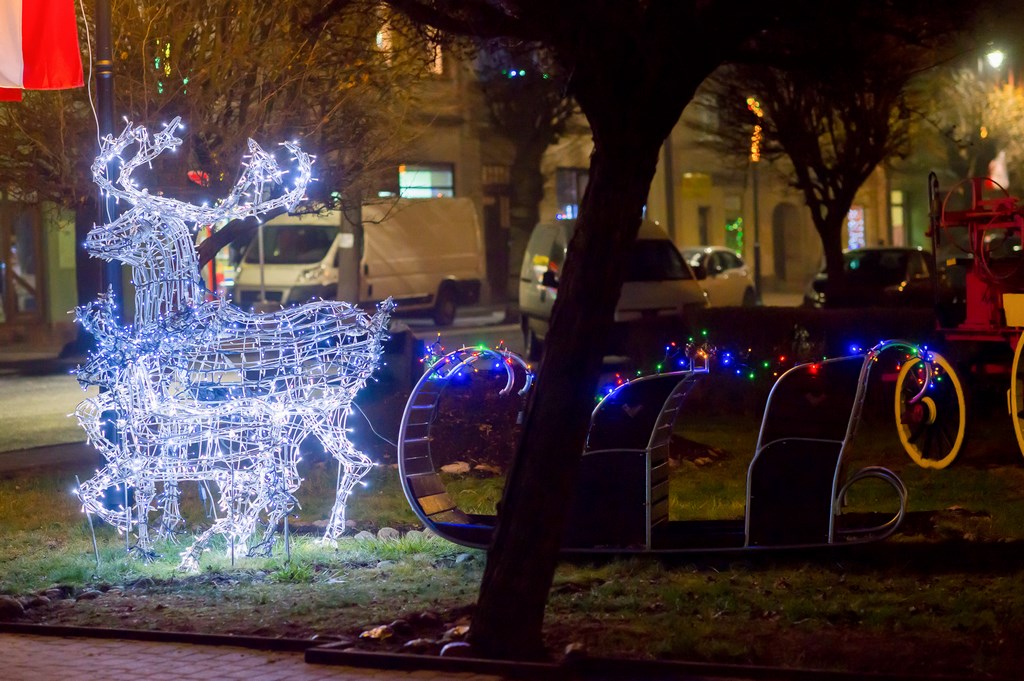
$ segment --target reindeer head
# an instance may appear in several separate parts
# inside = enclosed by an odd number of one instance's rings
[[[161,221],[156,216],[140,214],[138,210],[133,208],[114,221],[105,225],[94,227],[88,234],[85,241],[85,249],[94,257],[109,261],[119,260],[131,265],[143,251],[142,245],[154,239],[154,230],[158,229]]]
[[[258,215],[283,207],[291,210],[302,198],[311,176],[312,158],[292,142],[282,144],[293,154],[295,165],[294,185],[275,198],[265,199],[269,183],[281,185],[287,172],[280,168],[274,157],[250,139],[248,160],[238,181],[227,197],[213,206],[197,206],[175,199],[151,193],[135,184],[131,176],[140,165],[147,165],[166,150],[174,151],[182,142],[174,133],[180,125],[180,117],[176,117],[160,132],[151,137],[145,127],[128,125],[116,139],[108,135],[101,141],[101,152],[92,165],[93,179],[106,196],[131,204],[131,208],[109,224],[94,226],[87,237],[86,248],[93,256],[135,264],[149,257],[148,251],[155,242],[176,243],[183,254],[184,241],[191,249],[191,231],[200,226]],[[133,145],[137,147],[134,156],[126,159],[122,154]],[[117,168],[116,180],[111,178]]]

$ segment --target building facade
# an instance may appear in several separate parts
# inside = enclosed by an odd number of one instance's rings
[[[743,161],[747,150],[737,150],[736,158],[724,159],[702,147],[687,119],[699,114],[690,106],[666,142],[646,204],[646,216],[664,227],[679,247],[707,244],[729,246],[760,270],[762,289],[799,293],[822,265],[821,243],[802,197],[770,163]],[[492,127],[472,63],[437,52],[432,75],[421,82],[418,109],[409,116],[416,131],[379,184],[379,195],[468,197],[474,201],[483,232],[488,278],[483,294],[486,302],[515,304],[520,266],[528,235],[510,229],[509,177],[514,147]],[[76,241],[73,216],[52,207],[5,195],[0,196],[0,264],[3,288],[0,344],[41,337],[57,343],[75,335],[71,310],[77,302],[75,279]],[[910,173],[894,173],[880,166],[860,190],[844,228],[843,245],[926,245],[927,208],[925,179]],[[579,116],[543,158],[544,197],[540,205],[540,220],[575,217],[586,186],[592,143],[585,120]]]

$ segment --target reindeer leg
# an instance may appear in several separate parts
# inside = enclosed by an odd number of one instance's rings
[[[103,503],[104,494],[114,486],[123,484],[127,486],[127,481],[118,469],[109,464],[92,477],[79,485],[77,494],[86,513],[94,514],[102,520],[116,528],[120,532],[129,532],[132,525],[132,515],[130,509],[122,509],[110,508]]]
[[[143,477],[135,487],[135,510],[137,522],[137,544],[130,550],[147,562],[157,557],[152,548],[152,540],[150,536],[148,518],[152,505],[153,500],[156,496],[155,483],[149,477]]]
[[[163,479],[162,491],[159,498],[160,508],[160,516],[158,528],[158,536],[163,539],[177,542],[177,536],[182,533],[185,523],[180,508],[180,499],[181,493],[179,484],[184,468],[184,463],[179,451],[173,451],[164,455],[165,459],[173,456],[173,463],[170,467],[170,474]]]
[[[189,547],[180,553],[181,559],[178,568],[181,571],[195,573],[199,571],[199,560],[209,541],[215,534],[225,534],[230,524],[230,520],[226,518],[222,518],[213,523],[210,527],[198,536]]]
[[[277,471],[276,477],[277,481],[270,493],[266,509],[266,525],[260,540],[252,544],[247,555],[251,557],[255,556],[270,557],[275,543],[278,526],[287,515],[298,503],[295,497],[288,489],[292,486],[287,482],[284,471]]]
[[[169,480],[164,482],[160,499],[161,509],[158,536],[163,539],[171,540],[176,542],[177,535],[181,533],[184,526],[184,521],[180,511],[180,489],[177,480]]]
[[[324,446],[339,463],[339,477],[335,500],[327,527],[322,542],[334,544],[345,531],[346,511],[347,500],[353,489],[372,468],[374,464],[371,459],[356,449],[344,436],[344,427],[345,419],[343,415],[335,415],[341,422],[341,428],[328,428],[321,424],[317,425],[316,431]]]

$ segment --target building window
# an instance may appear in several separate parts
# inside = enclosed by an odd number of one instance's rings
[[[399,166],[399,187],[400,195],[405,198],[421,198],[454,197],[454,164],[436,163],[424,163],[422,164],[403,164]]]
[[[902,246],[906,245],[905,216],[904,195],[903,191],[897,190],[890,191],[890,213],[892,230],[891,239],[893,245]]]
[[[738,216],[730,220],[727,220],[725,226],[725,246],[738,253],[744,252],[744,242],[745,232],[743,218]]]
[[[392,30],[389,23],[385,22],[377,33],[375,39],[375,43],[378,50],[383,56],[386,64],[390,66],[392,62],[393,50]]]
[[[556,197],[559,211],[555,219],[572,219],[578,216],[579,209],[587,184],[589,176],[588,168],[556,168]]]
[[[507,186],[510,182],[510,169],[508,165],[490,164],[484,164],[482,167],[482,183],[486,186]]]
[[[442,45],[435,43],[428,45],[429,55],[427,67],[430,74],[439,76],[444,74],[444,63]]]
[[[710,236],[711,210],[710,206],[703,205],[698,207],[698,239],[700,244],[710,244]]]

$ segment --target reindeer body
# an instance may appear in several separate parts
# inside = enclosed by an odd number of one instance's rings
[[[86,244],[92,254],[130,264],[136,289],[135,326],[120,327],[107,297],[79,311],[79,319],[97,338],[99,349],[79,372],[80,382],[102,386],[101,394],[80,404],[77,414],[89,437],[106,458],[108,464],[78,490],[84,507],[127,533],[135,527],[140,550],[150,550],[149,517],[159,491],[162,534],[174,534],[184,524],[177,508],[179,481],[196,481],[218,490],[221,516],[182,553],[182,567],[194,570],[207,542],[215,533],[226,536],[233,551],[270,549],[275,527],[294,505],[294,493],[301,483],[297,470],[300,442],[313,433],[341,466],[335,504],[324,538],[334,541],[344,530],[344,506],[351,491],[373,463],[347,441],[345,423],[352,399],[376,367],[393,303],[386,301],[372,316],[344,302],[318,301],[268,314],[250,314],[222,300],[206,300],[188,224],[198,225],[269,211],[276,201],[291,208],[304,192],[310,160],[292,144],[301,171],[299,184],[285,197],[261,204],[242,203],[247,190],[262,196],[262,182],[280,178],[272,159],[250,141],[254,159],[237,187],[218,209],[193,206],[135,189],[129,180],[131,169],[181,142],[172,135],[177,119],[151,142],[143,128],[129,128],[116,140],[106,139],[104,149],[119,152],[136,142],[140,152],[122,167],[117,188],[106,178],[107,156],[101,155],[92,169],[99,185],[135,205],[116,220],[89,233]],[[104,493],[117,484],[135,489],[135,504],[116,511],[103,505]],[[267,529],[257,538],[257,526],[262,521]]]

